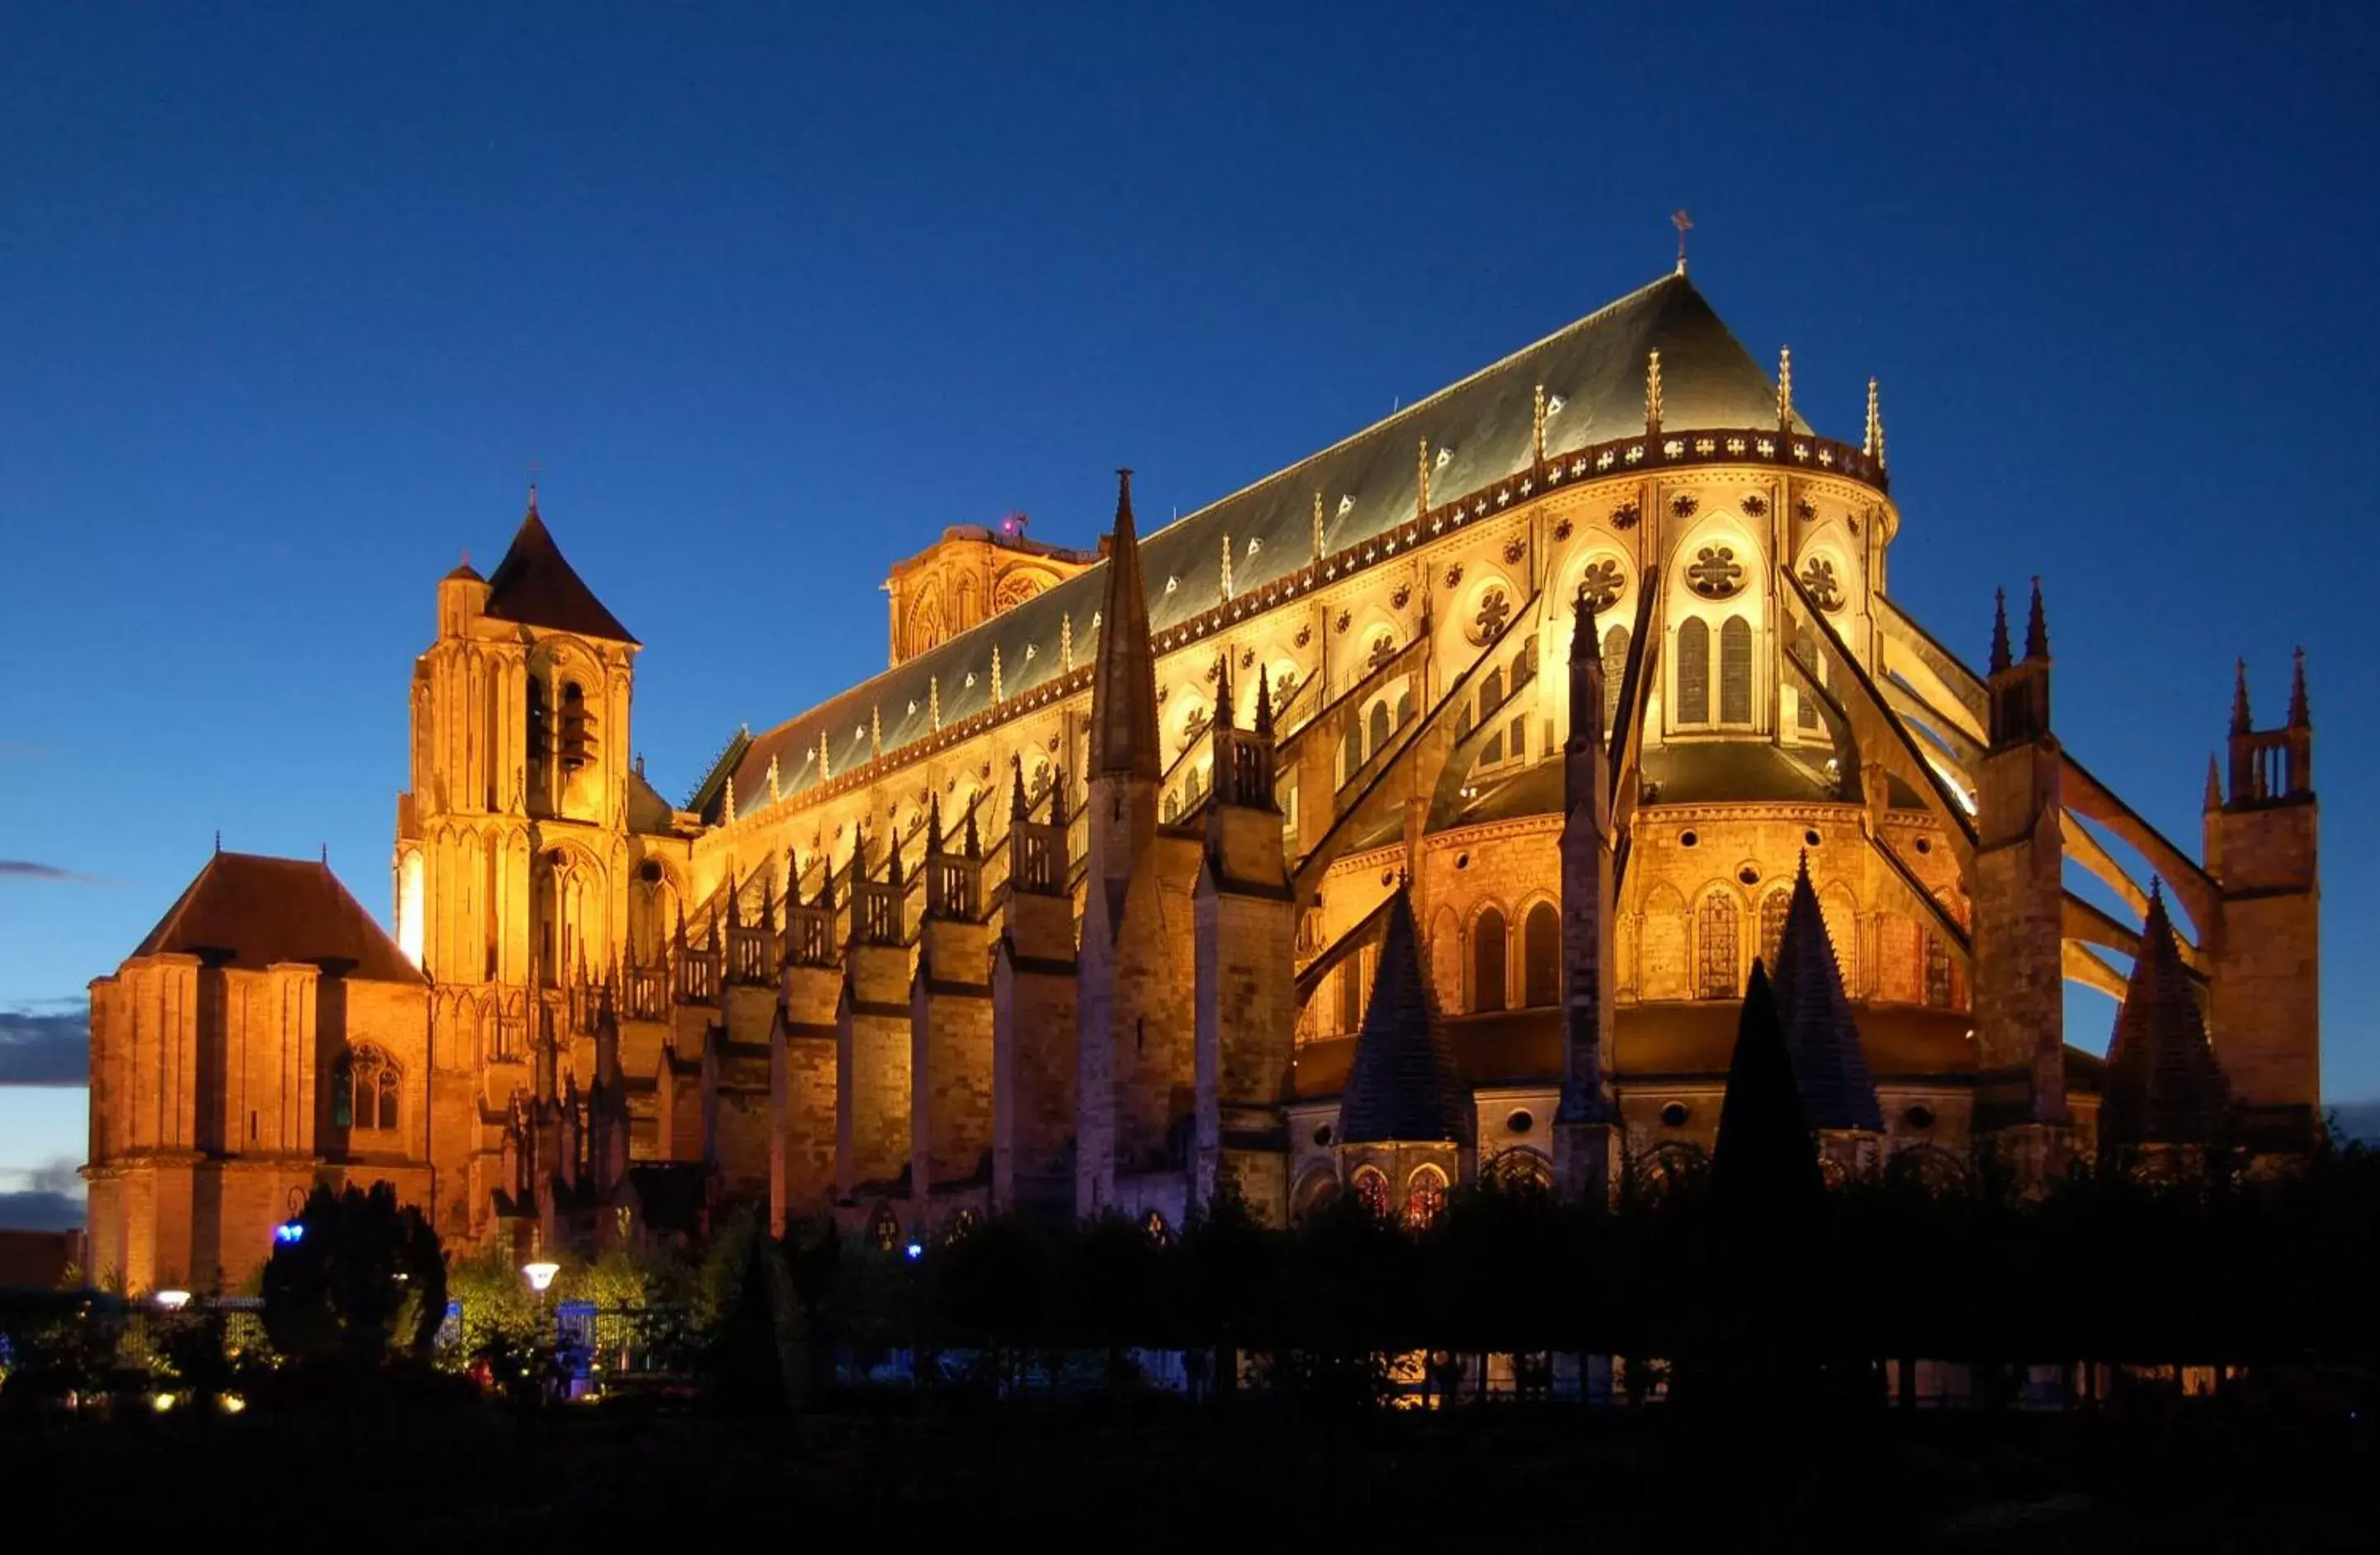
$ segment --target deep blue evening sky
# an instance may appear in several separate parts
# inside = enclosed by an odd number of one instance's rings
[[[1770,3],[1707,12],[1644,5],[1485,17],[1461,6],[986,7],[577,4],[545,6],[9,6],[0,20],[0,1029],[28,1039],[79,1022],[81,991],[158,918],[212,844],[330,858],[383,915],[411,661],[432,632],[432,584],[464,548],[491,566],[517,522],[528,461],[543,463],[543,510],[575,565],[644,642],[634,742],[677,798],[739,721],[765,727],[884,663],[884,569],[951,525],[1026,509],[1040,537],[1088,544],[1108,516],[1114,465],[1135,465],[1145,524],[1221,495],[1588,311],[1669,267],[1672,207],[1694,211],[1694,277],[1757,358],[1793,346],[1801,407],[1824,431],[1856,440],[1865,378],[1882,378],[1901,531],[1891,590],[1959,650],[1981,659],[1994,584],[2046,578],[2064,737],[2162,828],[2194,848],[2204,759],[2224,731],[2234,655],[2249,656],[2260,720],[2278,719],[2292,643],[2310,651],[2325,813],[2326,1088],[2336,1100],[2380,1094],[2373,669],[2367,617],[2375,447],[2380,37],[2373,6],[1903,6],[1880,22]],[[0,1086],[0,1191],[52,1184],[26,1170],[81,1154],[82,1092]],[[2082,998],[2073,1039],[2103,1045],[2111,1006]]]

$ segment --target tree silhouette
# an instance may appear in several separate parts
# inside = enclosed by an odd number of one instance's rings
[[[393,1185],[376,1182],[368,1192],[350,1184],[338,1191],[317,1185],[296,1220],[297,1236],[277,1242],[262,1273],[263,1319],[267,1336],[282,1355],[304,1361],[336,1361],[358,1369],[377,1368],[393,1351],[422,1360],[431,1355],[446,1306],[444,1263],[437,1236],[417,1208],[399,1205]]]

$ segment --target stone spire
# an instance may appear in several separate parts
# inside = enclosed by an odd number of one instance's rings
[[[1269,738],[1274,735],[1274,713],[1269,682],[1269,667],[1260,664],[1258,690],[1255,714],[1255,733]]]
[[[1645,400],[1645,429],[1647,436],[1658,436],[1661,431],[1662,410],[1662,387],[1660,354],[1658,349],[1648,352]]]
[[[1090,762],[1093,775],[1120,774],[1155,783],[1161,772],[1155,698],[1155,669],[1144,580],[1131,500],[1130,469],[1119,470],[1119,494],[1102,603],[1102,628],[1094,679]]]
[[[1322,492],[1318,489],[1313,492],[1311,516],[1311,559],[1318,562],[1325,555],[1325,522]]]
[[[1012,826],[1027,820],[1027,801],[1021,756],[1012,756],[1012,785],[1010,822]]]
[[[2235,674],[2235,692],[2231,715],[2230,733],[2235,735],[2245,735],[2252,731],[2245,662],[2243,658],[2237,661]]]
[[[2293,651],[2293,677],[2288,717],[2288,726],[2292,729],[2311,729],[2311,720],[2305,675],[2305,653],[2301,646]]]
[[[1791,432],[1794,411],[1792,391],[1791,358],[1790,347],[1781,347],[1780,352],[1777,393],[1778,431],[1781,433]]]
[[[1876,379],[1871,378],[1868,384],[1864,453],[1875,459],[1879,468],[1886,468],[1885,435],[1881,414],[1878,383]]]
[[[1342,1101],[1337,1142],[1342,1145],[1396,1142],[1462,1142],[1467,1139],[1470,1099],[1421,960],[1409,893],[1401,886],[1392,903],[1379,951],[1378,966]]]
[[[2205,1145],[2222,1136],[2228,1105],[2228,1086],[2216,1060],[2158,886],[2154,882],[2140,944],[2107,1055],[2100,1124],[2101,1141],[2110,1146]]]
[[[1883,1124],[1874,1080],[1842,983],[1839,964],[1812,881],[1805,853],[1800,861],[1779,947],[1773,991],[1807,1123],[1817,1129],[1882,1132]]]
[[[2048,659],[2049,650],[2040,580],[2037,576],[2033,578],[2025,646],[2025,658],[2029,661]]]
[[[2005,589],[1996,589],[1995,617],[1992,633],[1987,673],[1996,674],[2010,668],[2012,662],[2012,653],[2005,604]]]
[[[2223,793],[2219,768],[2216,757],[2210,751],[2208,761],[2203,805],[2204,809],[2210,812],[2219,810],[2223,804]]]

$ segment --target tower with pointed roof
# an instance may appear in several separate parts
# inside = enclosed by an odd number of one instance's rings
[[[2161,890],[2153,889],[2135,960],[2107,1051],[2098,1132],[2101,1159],[2119,1169],[2156,1160],[2161,1164],[2180,1164],[2229,1139],[2234,1132],[2228,1082],[2209,1041],[2203,1009],[2180,954]]]
[[[1276,796],[1276,718],[1268,674],[1259,669],[1250,728],[1239,727],[1228,656],[1219,665],[1216,712],[1208,732],[1213,776],[1204,815],[1204,848],[1194,898],[1196,1172],[1192,1203],[1203,1206],[1228,1189],[1266,1224],[1285,1225],[1288,1216],[1284,1099],[1289,1080],[1297,1016],[1293,957],[1297,909]]]
[[[1192,959],[1181,942],[1199,851],[1195,836],[1158,833],[1159,783],[1164,765],[1159,733],[1152,632],[1128,470],[1123,470],[1108,554],[1090,691],[1086,804],[1088,839],[1077,1000],[1076,1209],[1082,1215],[1140,1208],[1123,1178],[1172,1176],[1169,1201],[1178,1216],[1182,1206],[1180,1181],[1194,1080],[1190,1021]]]
[[[2250,712],[2246,665],[2238,670],[2225,784],[2203,819],[2207,872],[2219,883],[2220,902],[2211,931],[2204,935],[2211,988],[2211,1021],[2215,1048],[2240,1106],[2244,1142],[2260,1152],[2297,1152],[2311,1146],[2320,1128],[2319,807],[2313,783],[2313,726],[2302,650],[2294,655],[2289,706],[2279,728],[2256,729]]]
[[[1885,1130],[1872,1070],[1843,985],[1840,966],[1803,855],[1797,867],[1770,983],[1780,1027],[1806,1120],[1832,1169],[1845,1175],[1863,1177],[1881,1164]]]
[[[1411,899],[1401,888],[1390,899],[1380,942],[1377,971],[1341,1099],[1333,1146],[1344,1189],[1377,1210],[1424,1221],[1435,1214],[1450,1186],[1470,1179],[1476,1132],[1472,1095],[1449,1037],[1437,994],[1422,961]]]
[[[1996,605],[1987,678],[1988,742],[1977,766],[1972,897],[1975,909],[1973,992],[1977,1074],[1974,1121],[1978,1133],[1989,1133],[2022,1180],[2037,1183],[2061,1171],[2071,1143],[2063,1033],[2064,928],[2062,754],[2050,720],[2050,654],[2038,579],[2034,584],[2022,657],[2011,650],[2004,597]]]

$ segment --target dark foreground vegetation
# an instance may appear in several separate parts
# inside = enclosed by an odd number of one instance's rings
[[[565,1265],[541,1301],[504,1258],[443,1259],[420,1220],[384,1197],[319,1192],[249,1302],[198,1299],[178,1311],[71,1292],[1,1300],[0,1473],[15,1533],[51,1529],[106,1545],[334,1537],[346,1549],[671,1547],[739,1529],[778,1538],[860,1533],[897,1547],[970,1535],[1165,1549],[1281,1537],[1457,1539],[1507,1549],[2298,1549],[2366,1548],[2380,1528],[2373,1384],[2380,1341],[2380,1160],[2352,1149],[2260,1180],[2220,1160],[2163,1183],[2081,1174],[2029,1199],[1992,1184],[1899,1179],[1824,1190],[1798,1134],[1779,1133],[1773,1160],[1722,1160],[1708,1180],[1627,1185],[1612,1207],[1566,1207],[1526,1184],[1458,1191],[1427,1226],[1396,1223],[1343,1202],[1281,1233],[1260,1230],[1231,1204],[1171,1235],[1116,1218],[1060,1231],[1003,1220],[907,1236],[797,1224],[781,1240],[735,1221],[696,1253],[609,1252]],[[1954,1397],[1921,1395],[1920,1374],[1958,1377]]]

